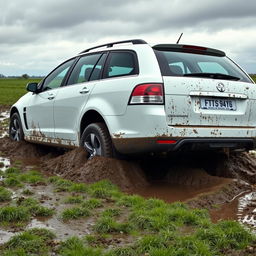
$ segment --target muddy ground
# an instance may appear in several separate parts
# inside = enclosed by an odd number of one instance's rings
[[[68,151],[51,147],[43,146],[22,142],[12,142],[4,135],[7,128],[6,115],[7,112],[3,111],[0,117],[2,123],[0,131],[0,135],[3,134],[5,138],[0,138],[0,155],[9,158],[12,163],[18,160],[22,161],[23,168],[28,168],[31,166],[36,166],[47,175],[59,175],[67,179],[78,182],[92,183],[104,179],[106,179],[117,185],[122,191],[132,194],[139,194],[147,198],[154,197],[162,199],[168,202],[181,201],[188,203],[192,208],[205,208],[209,209],[213,220],[217,221],[221,219],[236,219],[243,223],[255,228],[256,208],[255,194],[256,174],[256,158],[254,152],[248,153],[234,153],[229,155],[212,153],[181,154],[174,155],[168,159],[164,158],[154,157],[142,158],[134,160],[120,160],[96,157],[88,161],[85,151],[80,148]]]
[[[238,204],[239,199],[244,200],[244,196],[248,195],[255,190],[256,164],[256,159],[253,153],[239,153],[228,156],[221,154],[210,154],[176,155],[174,159],[148,158],[130,161],[112,159],[97,157],[91,160],[87,161],[86,154],[83,149],[78,148],[70,151],[66,151],[59,149],[22,142],[19,143],[10,141],[7,137],[0,139],[0,150],[2,155],[7,156],[12,160],[22,160],[24,166],[36,165],[47,174],[59,175],[67,179],[78,182],[92,183],[104,179],[110,180],[114,184],[118,185],[121,190],[128,193],[134,193],[139,194],[145,197],[154,197],[162,199],[168,202],[181,201],[187,202],[191,207],[195,207],[211,209],[214,220],[230,218],[238,218],[238,207],[232,210],[235,212],[225,212],[225,209],[230,209],[229,204]],[[252,218],[256,217],[252,206],[250,211],[247,209],[244,217],[248,218],[248,212],[250,212]],[[220,206],[222,211],[218,211]]]

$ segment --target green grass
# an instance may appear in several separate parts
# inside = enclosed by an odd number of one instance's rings
[[[84,200],[85,199],[81,196],[69,196],[65,198],[63,202],[66,204],[81,204]]]
[[[43,182],[45,186],[50,183],[51,187],[56,190],[61,200],[57,203],[77,204],[70,208],[62,210],[56,213],[58,217],[72,225],[72,220],[78,219],[79,223],[87,222],[86,218],[90,216],[90,236],[69,238],[65,241],[52,241],[52,236],[48,239],[44,238],[48,232],[39,229],[43,232],[29,230],[15,236],[6,243],[0,246],[0,255],[10,256],[37,255],[49,255],[53,254],[70,256],[74,255],[133,256],[141,255],[160,256],[185,256],[189,255],[196,256],[235,255],[240,251],[245,253],[248,246],[253,246],[256,242],[256,237],[235,221],[222,221],[215,224],[211,222],[208,211],[201,209],[192,209],[184,203],[178,202],[170,204],[158,199],[146,199],[140,196],[123,194],[117,187],[106,180],[91,184],[76,183],[56,176],[46,179],[37,171],[26,171],[11,167],[3,174],[6,180],[16,180],[22,184],[27,183],[34,185]],[[45,207],[34,196],[28,197],[30,192],[26,187],[19,192],[26,195],[11,201],[9,206],[0,206],[0,223],[2,228],[16,227],[23,230],[30,220],[34,217],[51,217],[56,211]],[[4,187],[0,187],[0,201],[4,202],[10,200],[11,192]],[[32,191],[37,191],[35,186]]]
[[[250,75],[251,77],[254,81],[255,83],[256,81],[256,74],[252,75]]]
[[[61,214],[61,218],[64,220],[76,219],[81,218],[87,217],[91,216],[91,213],[87,208],[83,207],[72,207],[74,208],[65,209]]]
[[[2,78],[4,79],[0,79],[0,105],[4,105],[9,106],[13,104],[23,95],[27,92],[26,89],[26,84],[30,82],[38,82],[41,80],[39,79],[6,79]]]
[[[59,252],[59,255],[64,256],[87,256],[101,256],[103,255],[101,250],[99,249],[92,248],[86,245],[84,241],[83,240],[76,237],[72,237],[63,242],[62,242],[58,252]]]
[[[25,207],[10,206],[0,207],[0,222],[19,222],[28,221],[30,217],[30,215],[29,210]]]
[[[41,205],[40,205],[39,201],[33,198],[28,198],[24,199],[20,200],[22,201],[18,201],[18,205],[23,206],[21,207],[26,207],[31,215],[31,216],[38,217],[48,217],[53,215],[54,213],[54,209],[48,208]]]
[[[12,201],[11,200],[12,192],[11,192],[5,188],[0,186],[0,202]]]
[[[19,180],[25,183],[33,184],[33,185],[45,183],[45,180],[40,172],[33,170],[26,172],[22,174],[19,176]]]
[[[52,232],[46,229],[40,228],[35,228],[23,232],[20,234],[14,236],[5,244],[3,254],[0,255],[8,256],[6,255],[11,256],[36,255],[42,256],[49,255],[50,247],[51,244],[55,236]]]

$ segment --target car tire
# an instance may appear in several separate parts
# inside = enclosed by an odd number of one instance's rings
[[[10,119],[9,130],[9,136],[11,140],[16,141],[23,141],[24,139],[24,134],[20,117],[18,113],[14,113],[11,117]]]
[[[88,157],[89,159],[95,157],[93,156],[113,157],[113,148],[112,141],[107,128],[105,124],[103,123],[92,123],[85,128],[82,134],[80,144],[88,153]]]

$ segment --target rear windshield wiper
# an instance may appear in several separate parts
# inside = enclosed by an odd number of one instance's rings
[[[233,76],[220,73],[187,73],[189,74],[184,74],[184,76],[199,77],[206,77],[214,79],[218,79],[231,80],[237,81],[241,79],[238,77]]]

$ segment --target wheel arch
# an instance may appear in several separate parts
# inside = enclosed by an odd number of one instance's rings
[[[90,110],[85,113],[84,114],[81,120],[80,125],[80,139],[84,130],[89,124],[94,123],[101,122],[105,124],[109,132],[109,130],[107,124],[107,123],[100,113],[95,110]]]
[[[11,108],[10,113],[10,118],[14,113],[18,113],[20,116],[17,106],[16,108],[15,106]]]

